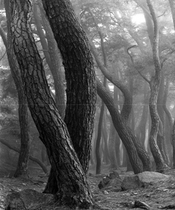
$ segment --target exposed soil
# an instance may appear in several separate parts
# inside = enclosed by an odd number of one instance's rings
[[[171,175],[171,179],[165,182],[152,183],[143,188],[129,190],[125,191],[117,192],[113,192],[109,190],[107,191],[102,191],[98,189],[98,185],[103,176],[103,175],[93,175],[92,170],[88,177],[89,183],[95,199],[96,201],[101,207],[113,210],[117,210],[140,209],[150,209],[154,210],[159,209],[175,209],[175,170],[168,170],[165,174]],[[32,189],[36,190],[40,192],[44,189],[47,179],[47,178],[44,174],[39,176],[33,176],[29,179],[19,179],[6,177],[0,178],[0,210],[4,208],[4,201],[7,194],[14,191],[20,191],[26,189]],[[139,207],[135,201],[145,202],[145,206]],[[107,169],[103,170],[104,175],[107,175],[109,172]],[[128,172],[121,172],[122,174],[126,174]]]

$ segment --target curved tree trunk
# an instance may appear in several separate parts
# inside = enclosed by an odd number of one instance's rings
[[[24,176],[28,176],[28,164],[30,148],[30,140],[29,129],[28,112],[28,108],[27,101],[22,82],[20,72],[20,70],[13,51],[13,47],[11,42],[10,29],[10,22],[9,5],[9,1],[7,0],[4,5],[6,10],[7,24],[8,36],[7,38],[3,30],[0,30],[2,33],[1,34],[3,38],[5,46],[6,46],[7,54],[12,75],[17,90],[18,96],[18,114],[19,118],[20,130],[21,146],[20,151],[17,168],[15,173],[14,175],[15,177]]]
[[[130,92],[126,86],[122,84],[122,82],[116,79],[115,76],[110,73],[109,72],[103,65],[99,59],[96,52],[94,48],[91,43],[91,50],[98,65],[100,69],[106,78],[111,82],[117,87],[120,89],[124,97],[124,101],[121,113],[121,115],[126,124],[128,124],[130,113],[131,115],[132,105],[132,96]],[[138,139],[132,133],[133,138],[132,140],[137,150],[138,154],[142,161],[144,166],[144,170],[151,170],[151,161],[149,155],[144,148]],[[127,129],[130,129],[128,126]],[[130,132],[132,132],[131,129]]]
[[[157,143],[159,147],[161,153],[163,157],[165,162],[168,163],[168,159],[165,151],[165,130],[164,126],[165,128],[165,122],[164,124],[165,119],[165,115],[163,107],[163,104],[165,92],[165,87],[164,82],[165,78],[163,70],[161,73],[161,79],[159,91],[158,95],[157,108],[160,119],[159,128],[159,130],[157,138]],[[163,94],[163,98],[162,96]]]
[[[127,150],[130,160],[132,166],[134,171],[134,173],[139,173],[143,171],[143,167],[142,163],[139,158],[138,155],[137,151],[133,142],[133,139],[134,137],[131,131],[126,126],[125,122],[120,115],[113,102],[113,98],[111,97],[110,92],[106,90],[98,79],[97,80],[97,92],[100,97],[101,97],[108,109],[111,115],[113,123],[121,139]]]
[[[154,38],[152,44],[153,57],[155,69],[155,74],[156,75],[152,76],[150,83],[150,91],[151,89],[149,104],[150,113],[152,124],[149,138],[150,148],[155,161],[156,165],[158,171],[162,171],[168,167],[164,161],[163,157],[158,147],[157,142],[157,136],[159,129],[159,124],[160,122],[158,113],[157,108],[157,104],[159,88],[160,84],[161,74],[161,66],[159,58],[159,53],[158,49],[159,37],[157,18],[156,17],[155,12],[151,3],[150,0],[147,0],[147,4],[149,8],[154,24]]]
[[[93,203],[93,199],[89,189],[85,174],[74,148],[66,125],[59,114],[55,102],[52,97],[50,91],[43,68],[42,61],[38,52],[31,30],[29,20],[30,22],[31,2],[28,0],[18,0],[14,1],[10,0],[11,13],[13,18],[11,22],[11,29],[12,41],[21,72],[30,111],[39,132],[40,138],[46,147],[49,159],[56,178],[55,186],[57,186],[57,198],[61,204],[66,204],[72,207],[78,206],[84,208],[89,208]],[[66,48],[68,57],[63,57],[66,55],[62,55],[67,73],[67,78],[68,80],[71,73],[72,85],[83,82],[75,79],[67,64],[72,65],[72,59],[76,57],[80,60],[81,65],[81,73],[86,81],[86,85],[84,84],[84,89],[77,90],[78,98],[85,107],[87,105],[81,101],[81,96],[87,95],[85,101],[92,106],[88,113],[84,112],[84,120],[88,120],[90,117],[89,127],[84,127],[84,124],[79,125],[81,129],[83,128],[86,135],[91,136],[93,126],[94,110],[96,96],[95,92],[94,71],[93,72],[92,58],[88,49],[85,36],[77,22],[74,16],[72,7],[69,1],[58,1],[51,0],[53,1],[43,1],[45,8],[47,12],[53,15],[52,19],[55,25],[55,17],[59,24],[61,37],[67,32],[67,25],[68,23],[70,31],[76,25],[76,31],[72,31],[71,36],[66,36],[66,43],[61,41],[60,46],[62,50]],[[74,36],[76,37],[76,44],[78,41],[78,44],[69,45],[70,41],[72,41]],[[70,51],[72,54],[72,46],[75,46],[77,53],[70,56]],[[79,131],[79,126],[76,130],[77,136],[81,135],[82,130]],[[61,18],[65,16],[68,17],[67,24]],[[80,66],[72,66],[73,70],[77,70]],[[50,6],[56,13],[49,11]],[[76,112],[81,113],[82,110],[76,110]],[[86,159],[86,163],[89,158],[87,154]],[[91,142],[87,142],[88,146]],[[86,71],[90,74],[85,74]],[[65,60],[71,58],[71,60]],[[74,119],[78,121],[80,119]],[[83,151],[86,148],[82,148]],[[71,104],[74,106],[75,103]],[[62,17],[60,12],[62,12]]]
[[[74,15],[72,7],[69,1],[64,1],[62,0],[58,1],[54,0],[50,1],[45,1],[43,0],[43,4],[57,43],[57,45],[61,53],[65,69],[65,73],[67,85],[66,93],[67,95],[67,99],[65,119],[66,124],[73,143],[74,148],[77,154],[82,166],[85,173],[87,173],[89,165],[93,124],[95,111],[96,95],[95,78],[95,74],[92,70],[93,63],[88,60],[93,58],[92,57],[87,45],[88,41],[84,33]],[[53,176],[52,172],[49,176]],[[47,192],[49,187],[46,187]]]
[[[50,1],[43,0],[44,9],[45,9],[59,49],[61,53],[64,65],[67,85],[66,94],[67,92],[67,99],[65,120],[75,149],[85,172],[87,172],[91,146],[90,145],[92,134],[93,123],[94,117],[93,117],[95,109],[96,97],[95,76],[94,71],[91,70],[93,63],[87,60],[92,59],[91,54],[87,45],[88,41],[85,35],[78,22],[73,14],[73,10],[71,5],[69,1],[64,1],[62,0],[58,1],[54,0]],[[85,128],[89,131],[91,132],[85,132]]]

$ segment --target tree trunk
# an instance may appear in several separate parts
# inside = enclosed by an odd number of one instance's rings
[[[105,106],[102,100],[102,104],[101,106],[99,119],[98,128],[96,143],[95,148],[96,164],[96,174],[100,174],[101,172],[101,159],[100,148],[102,135],[103,119]]]
[[[158,113],[157,108],[157,104],[159,88],[160,84],[161,72],[161,66],[159,58],[158,44],[159,42],[158,26],[157,19],[155,13],[155,12],[151,3],[150,0],[147,0],[147,4],[149,8],[154,24],[154,39],[149,41],[152,41],[152,45],[153,57],[155,69],[155,74],[156,75],[152,76],[150,83],[150,91],[151,89],[149,104],[150,113],[152,124],[149,138],[150,148],[155,161],[156,165],[158,171],[162,171],[168,167],[164,161],[164,160],[160,151],[157,144],[157,136],[159,129],[159,122],[160,122]]]
[[[163,157],[165,162],[168,163],[168,159],[165,151],[165,130],[164,126],[165,128],[165,122],[164,124],[165,119],[165,115],[163,107],[163,103],[165,91],[164,79],[165,75],[164,77],[164,72],[161,72],[161,79],[159,91],[158,95],[157,108],[160,119],[159,128],[159,130],[157,138],[157,143],[161,153]],[[163,94],[163,98],[162,96]]]
[[[132,167],[133,167],[134,173],[139,173],[143,171],[143,167],[142,163],[139,158],[138,155],[137,151],[133,142],[133,139],[134,137],[132,133],[128,128],[125,123],[125,122],[120,115],[118,111],[115,107],[112,97],[110,95],[109,91],[106,90],[98,79],[97,80],[97,92],[100,97],[101,97],[108,109],[111,115],[113,123],[121,139],[127,150]]]
[[[172,134],[173,124],[173,120],[170,112],[167,108],[166,104],[168,95],[169,86],[169,82],[170,81],[166,80],[165,92],[164,94],[163,105],[163,109],[165,113],[165,130],[166,146],[165,144],[166,148],[166,153],[168,157],[168,162],[171,167],[172,161],[171,161],[172,159]]]
[[[43,24],[43,26],[46,32],[46,36],[48,44],[48,50],[50,57],[50,68],[53,78],[54,82],[55,94],[55,99],[57,107],[63,119],[64,119],[65,115],[66,100],[65,96],[64,77],[65,77],[63,72],[62,61],[60,53],[57,47],[57,44],[54,38],[54,36],[52,30],[43,10],[42,6],[39,4],[41,12],[41,16]]]
[[[110,168],[112,169],[116,169],[118,168],[116,156],[116,150],[115,145],[116,137],[117,133],[112,121],[111,119],[110,121],[110,126],[109,141],[108,145],[109,149],[109,152],[110,156],[109,154],[110,160]]]
[[[49,20],[51,27],[53,31],[56,42],[61,53],[65,69],[65,73],[67,85],[66,94],[67,92],[67,99],[65,119],[66,124],[73,143],[74,148],[77,154],[82,166],[85,173],[87,173],[89,165],[93,124],[94,118],[96,97],[95,78],[95,74],[92,70],[92,58],[87,44],[88,42],[87,38],[80,25],[74,16],[72,6],[70,1],[64,1],[62,0],[58,1],[54,0],[50,1],[43,0],[43,5]],[[66,29],[69,25],[69,30]],[[50,176],[54,176],[51,173]],[[64,24],[59,24],[62,22]]]
[[[7,26],[8,36],[6,37],[5,33],[1,30],[2,33],[4,33],[3,38],[5,46],[6,46],[7,54],[12,75],[17,90],[18,96],[18,112],[20,128],[20,132],[21,146],[20,151],[17,168],[15,173],[14,175],[15,177],[24,176],[28,176],[28,164],[30,148],[30,140],[29,129],[28,112],[28,108],[26,96],[24,91],[19,67],[14,55],[13,48],[11,41],[10,28],[10,21],[9,0],[5,1],[5,5],[7,21]]]
[[[175,170],[175,120],[174,122],[172,132],[172,139],[173,153],[173,167]]]
[[[109,155],[108,140],[108,135],[106,125],[107,121],[106,116],[107,113],[105,113],[105,118],[103,124],[103,133],[102,131],[103,135],[103,146],[104,160],[106,164],[109,164],[110,160]]]
[[[110,74],[109,72],[103,65],[98,58],[97,54],[94,48],[91,43],[91,50],[98,65],[103,74],[105,75],[107,79],[120,89],[124,97],[123,107],[122,108],[121,115],[126,124],[128,124],[130,113],[131,115],[132,105],[132,96],[130,92],[126,86],[120,81],[116,79],[114,75]],[[148,154],[144,148],[141,144],[136,138],[131,130],[130,128],[130,133],[132,132],[132,136],[133,138],[132,140],[137,150],[139,156],[143,162],[145,170],[151,170],[151,167],[150,162],[151,164],[150,158]],[[129,129],[129,127],[126,128]]]
[[[58,0],[60,1],[53,0],[49,1],[43,0],[43,4],[56,40],[59,49],[61,53],[64,65],[67,84],[67,88],[66,90],[67,96],[66,113],[65,120],[75,149],[85,172],[87,173],[90,154],[91,142],[93,124],[94,116],[93,118],[96,98],[95,89],[95,75],[93,70],[92,72],[92,63],[93,62],[88,62],[90,58],[92,60],[91,54],[87,45],[88,41],[85,34],[73,13],[73,10],[70,1]],[[91,132],[85,132],[86,127],[86,130]],[[64,24],[59,24],[62,22]]]
[[[61,69],[61,58],[59,54],[53,34],[47,19],[46,18],[40,1],[39,4],[34,3],[34,10],[33,8],[34,14],[34,18],[37,30],[38,35],[42,46],[44,55],[45,55],[46,61],[52,74],[54,82],[55,95],[55,99],[58,110],[62,118],[64,119],[65,113],[65,93],[63,81],[63,73]],[[45,30],[45,35],[42,28],[42,27],[42,23]],[[38,15],[41,14],[40,16]]]
[[[149,96],[147,92],[147,85],[145,82],[144,87],[144,92],[143,107],[142,115],[140,121],[139,125],[138,125],[136,133],[138,137],[138,138],[141,142],[141,143],[144,147],[146,135],[146,130],[148,119],[149,113],[149,109],[148,104]]]
[[[49,159],[56,178],[55,185],[57,189],[57,197],[60,203],[68,205],[72,207],[78,206],[84,208],[88,208],[93,205],[93,199],[82,167],[73,147],[71,139],[66,125],[59,114],[54,100],[51,95],[40,56],[35,43],[30,26],[30,13],[32,10],[30,0],[18,0],[14,1],[10,0],[10,5],[12,17],[11,24],[11,33],[14,49],[20,68],[30,111],[40,135],[40,138],[46,147]],[[63,60],[65,59],[65,67],[67,76],[73,72],[68,71],[66,61],[71,63],[68,65],[73,65],[71,61],[75,56],[85,65],[81,72],[88,81],[84,87],[84,89],[77,90],[77,94],[81,99],[81,95],[84,95],[84,90],[88,87],[88,92],[85,94],[91,93],[88,99],[88,104],[91,104],[90,98],[92,100],[93,108],[88,113],[88,118],[85,112],[84,115],[84,120],[91,119],[90,124],[88,128],[81,123],[80,128],[83,127],[85,134],[89,136],[92,132],[95,101],[95,90],[94,75],[92,61],[85,37],[79,26],[74,18],[73,11],[69,2],[67,6],[64,1],[43,1],[46,10],[49,14],[47,3],[53,10],[62,10],[57,13],[49,12],[57,18],[58,18],[61,12],[69,18],[69,20],[66,25],[61,16],[57,21],[62,29],[58,32],[63,36],[67,30],[65,32],[64,28],[68,23],[70,30],[75,24],[77,27],[75,32],[78,34],[73,33],[65,39],[68,43],[61,42],[60,47],[62,49],[67,49],[70,54],[73,46],[78,47],[84,46],[84,48],[77,52],[77,54],[72,53],[68,58],[63,55]],[[70,38],[72,42],[74,36],[80,41],[77,45],[74,44],[66,45],[70,42]],[[72,74],[72,85],[83,82],[84,81],[76,81]],[[84,75],[84,69],[90,73]],[[79,126],[76,130],[78,136],[79,136]],[[82,57],[82,53],[86,55],[86,58]],[[89,158],[87,154],[86,159],[86,163]],[[85,105],[82,100],[81,104]],[[73,23],[72,20],[69,15],[73,18]],[[76,70],[80,66],[76,66]],[[66,59],[71,59],[71,60],[67,61]],[[75,110],[78,112],[82,110]],[[90,97],[92,93],[92,98]]]

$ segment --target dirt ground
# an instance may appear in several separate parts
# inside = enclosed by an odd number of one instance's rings
[[[149,209],[153,210],[160,209],[175,209],[175,170],[168,170],[165,174],[171,175],[171,179],[165,182],[152,183],[143,188],[136,189],[118,192],[106,191],[102,191],[98,189],[98,184],[104,175],[97,175],[99,176],[94,175],[92,169],[88,178],[89,183],[95,199],[98,205],[105,208],[113,210],[144,209]],[[39,176],[34,176],[29,179],[19,179],[6,177],[0,178],[0,210],[4,208],[4,201],[7,194],[14,191],[20,191],[24,189],[32,189],[36,190],[40,192],[44,189],[47,179],[47,178],[43,173]],[[146,205],[139,208],[138,207],[135,202],[144,202]],[[107,169],[102,172],[107,175],[109,173]],[[121,173],[125,174],[128,172],[123,172]]]

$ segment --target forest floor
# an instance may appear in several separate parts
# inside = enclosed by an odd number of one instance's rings
[[[98,185],[101,180],[103,176],[104,176],[110,173],[108,167],[104,167],[103,171],[103,175],[97,175],[99,176],[93,175],[94,171],[91,170],[88,179],[89,183],[95,199],[98,205],[104,208],[115,210],[142,209],[149,209],[153,210],[160,209],[175,209],[175,170],[170,170],[165,173],[171,176],[171,177],[168,181],[153,183],[143,188],[140,188],[129,190],[117,192],[113,192],[109,190],[102,191],[98,189]],[[45,175],[37,172],[37,176],[31,176],[30,179],[12,178],[5,176],[0,178],[0,210],[4,210],[4,204],[6,195],[12,192],[16,191],[20,191],[26,189],[33,189],[37,191],[42,192],[46,184],[47,178]],[[134,205],[135,201],[144,202],[146,205],[137,209]],[[128,172],[122,172],[125,176]]]

